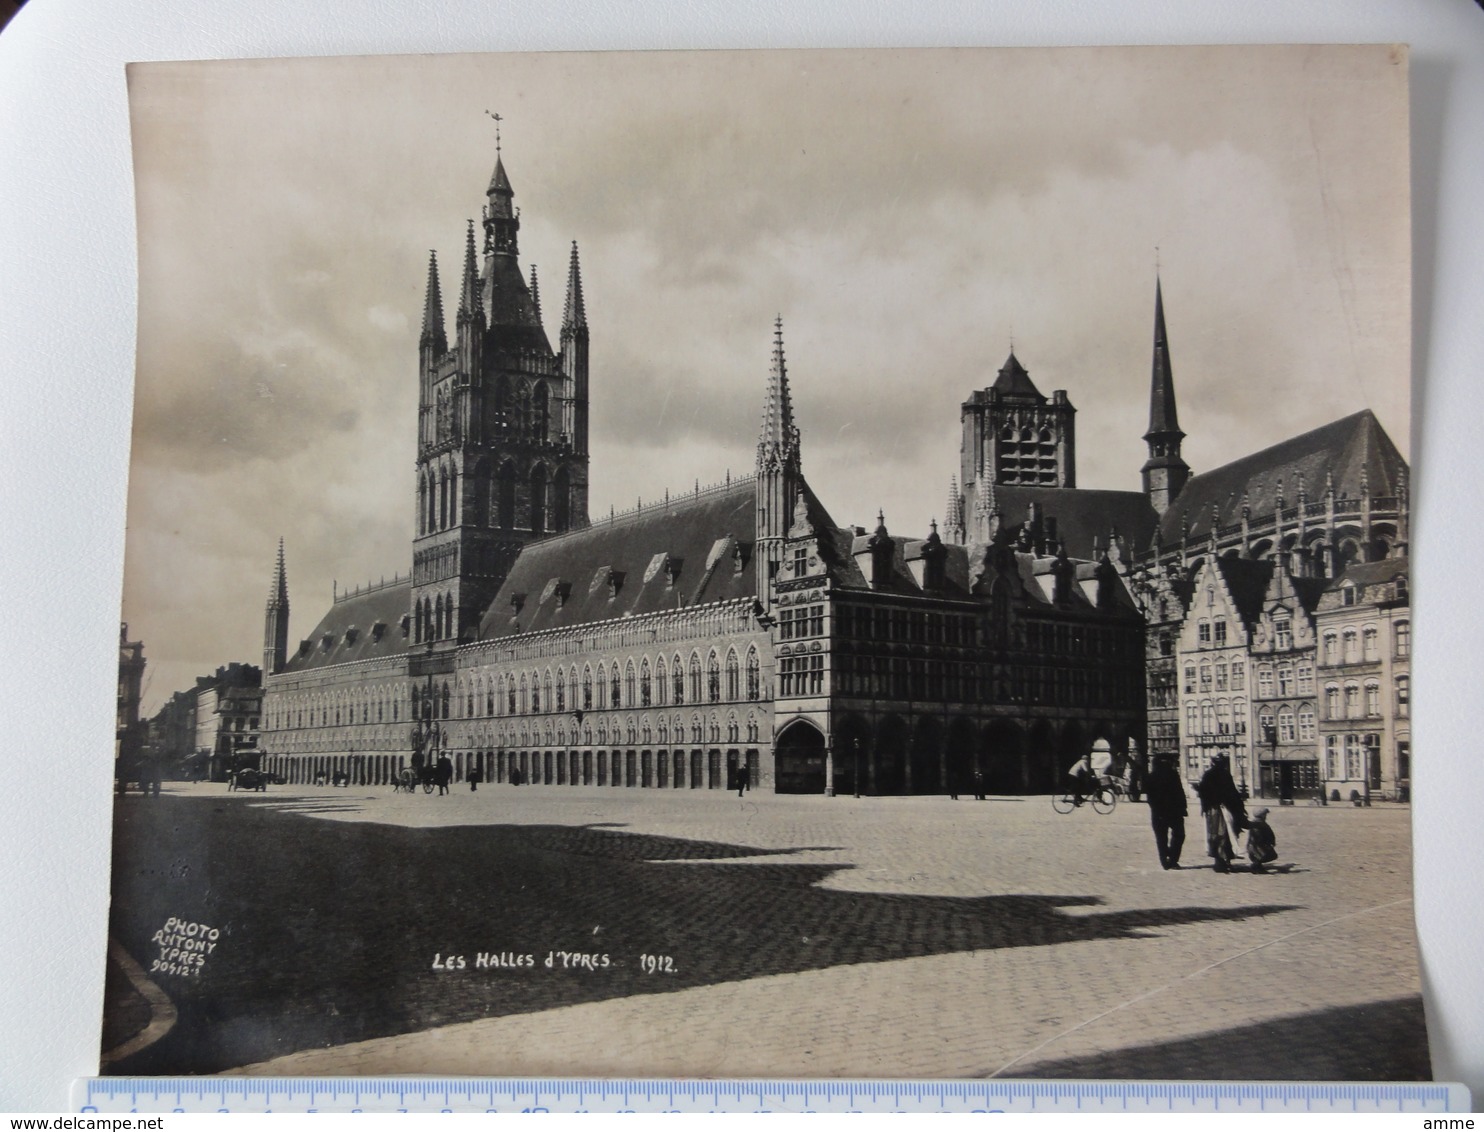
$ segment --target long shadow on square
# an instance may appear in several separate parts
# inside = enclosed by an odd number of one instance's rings
[[[148,970],[160,951],[153,938],[169,917],[211,925],[221,933],[198,976],[153,975],[178,1008],[180,1022],[158,1043],[108,1067],[115,1074],[211,1073],[307,1048],[331,1046],[482,1018],[850,964],[1097,939],[1134,939],[1167,925],[1268,916],[1293,906],[1265,903],[1238,908],[1186,907],[1068,915],[1064,908],[1099,904],[1095,895],[1031,895],[966,898],[845,892],[820,887],[839,865],[757,862],[756,858],[794,852],[625,832],[608,826],[466,826],[425,829],[308,819],[230,798],[120,799],[115,820],[111,934]],[[479,954],[531,958],[531,965],[480,967]],[[670,957],[674,973],[648,973],[643,955]],[[560,953],[592,955],[595,968],[564,965]]]

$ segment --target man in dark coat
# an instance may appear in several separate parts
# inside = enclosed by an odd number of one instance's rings
[[[1239,834],[1248,827],[1245,805],[1231,775],[1229,759],[1226,755],[1217,755],[1200,781],[1197,790],[1206,824],[1208,853],[1213,859],[1213,869],[1218,872],[1229,872],[1231,863],[1235,855],[1230,835]],[[1231,834],[1228,833],[1223,808],[1230,812],[1231,818]]]
[[[1144,788],[1150,811],[1153,830],[1160,862],[1164,870],[1178,869],[1185,836],[1185,821],[1188,811],[1187,797],[1184,783],[1175,767],[1173,758],[1167,755],[1156,756],[1154,767],[1144,780]]]
[[[435,769],[435,779],[440,795],[446,795],[449,791],[449,785],[453,778],[454,772],[452,761],[445,752],[437,761]]]

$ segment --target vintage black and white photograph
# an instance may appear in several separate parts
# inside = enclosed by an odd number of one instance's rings
[[[128,71],[139,233],[139,322],[122,619],[103,1073],[140,1074],[1424,1080],[1431,1077],[1413,918],[1409,451],[1411,316],[1407,50],[1401,47],[1254,47],[508,54],[141,63]]]

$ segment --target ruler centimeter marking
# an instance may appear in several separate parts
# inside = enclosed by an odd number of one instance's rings
[[[1470,1090],[1458,1083],[1286,1083],[1079,1081],[886,1081],[503,1079],[467,1078],[81,1078],[74,1083],[72,1098],[78,1112],[521,1112],[799,1112],[1022,1111],[1084,1109],[1128,1111],[1189,1111],[1470,1112]]]

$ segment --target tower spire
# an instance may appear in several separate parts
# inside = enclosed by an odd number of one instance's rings
[[[1181,442],[1185,435],[1179,428],[1173,379],[1162,297],[1162,283],[1157,273],[1154,336],[1151,379],[1149,428],[1144,437],[1150,455],[1142,470],[1145,492],[1156,512],[1163,515],[1183,489],[1191,471],[1181,456]]]
[[[571,249],[566,299],[564,309],[562,327],[563,331],[587,327],[582,288],[578,246],[574,239]]]
[[[430,250],[430,254],[421,339],[422,346],[431,346],[436,356],[447,351],[447,343],[439,277],[436,256],[436,252]]]
[[[791,462],[798,465],[798,430],[795,426],[787,375],[781,319],[781,315],[776,318],[772,360],[765,399],[759,443],[759,462],[775,461],[780,464]]]
[[[534,262],[531,264],[530,285],[530,290],[537,320],[538,322],[542,319],[541,305],[537,272],[537,266]]]
[[[950,542],[956,545],[966,543],[963,502],[958,483],[957,476],[953,475],[950,479],[950,485],[945,513],[944,530]]]
[[[290,607],[286,577],[284,541],[280,538],[265,614],[265,630],[262,671],[266,675],[281,671],[286,664]]]
[[[477,313],[478,321],[483,322],[484,313],[476,258],[473,220],[469,220],[467,230],[465,256],[458,317],[461,324],[465,322],[474,321]]]

